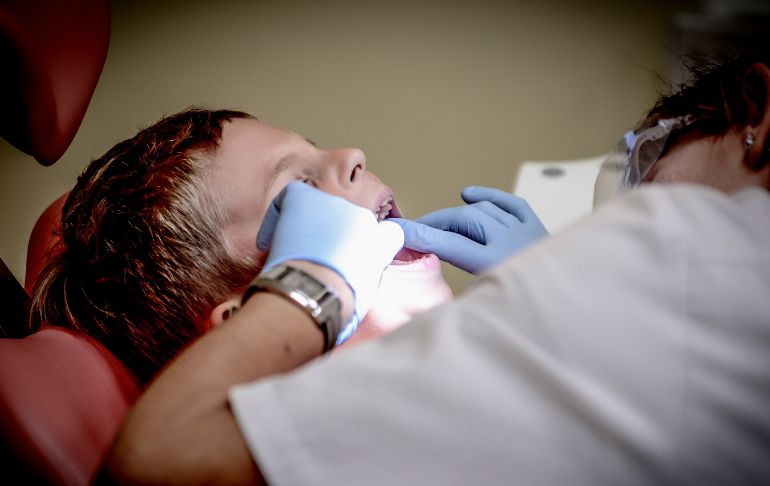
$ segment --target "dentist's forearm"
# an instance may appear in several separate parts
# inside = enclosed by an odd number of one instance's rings
[[[324,347],[324,336],[315,322],[305,311],[281,296],[268,293],[257,293],[249,299],[234,317],[193,344],[157,377],[131,411],[105,464],[106,479],[122,484],[260,484],[264,482],[245,445],[228,406],[227,393],[231,386],[291,370],[320,355]],[[340,277],[329,270],[307,265],[303,267],[331,285],[343,295],[343,307],[348,318],[352,311],[352,295]]]

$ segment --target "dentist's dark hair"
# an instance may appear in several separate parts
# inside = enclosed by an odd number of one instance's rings
[[[31,299],[30,325],[33,330],[44,324],[74,329],[100,341],[144,383],[204,330],[200,326],[213,307],[244,287],[257,271],[253,258],[230,251],[224,239],[225,215],[217,199],[206,189],[205,170],[218,148],[223,125],[228,120],[253,117],[243,112],[190,109],[163,119],[115,146],[87,167],[70,193],[62,210],[61,237],[52,259],[41,272]]]
[[[743,127],[749,123],[751,114],[748,99],[766,103],[763,81],[751,70],[757,64],[763,64],[770,67],[770,50],[764,48],[755,50],[712,56],[692,57],[684,62],[691,77],[669,93],[661,96],[656,103],[636,129],[641,130],[657,124],[658,120],[691,114],[696,121],[689,126],[673,134],[668,144],[671,148],[685,133],[696,133],[702,136],[715,136],[724,134],[733,127]],[[769,161],[766,156],[763,163]]]

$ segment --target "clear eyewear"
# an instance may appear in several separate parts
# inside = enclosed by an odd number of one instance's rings
[[[659,120],[657,125],[641,131],[631,146],[626,145],[627,159],[624,171],[624,182],[627,191],[638,187],[661,156],[672,132],[690,125],[695,120],[690,114],[671,119]]]
[[[632,131],[626,132],[602,164],[596,180],[594,202],[595,207],[616,195],[630,191],[639,186],[662,155],[671,133],[690,125],[695,119],[691,114],[674,118],[659,120],[657,125],[643,130],[637,134]]]

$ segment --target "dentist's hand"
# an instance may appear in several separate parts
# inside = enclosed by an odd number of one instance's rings
[[[389,219],[402,226],[405,236],[405,246],[423,252],[434,253],[441,259],[457,267],[474,274],[479,273],[540,238],[549,234],[542,223],[524,199],[498,189],[474,186],[464,188],[460,196],[468,205],[435,211],[413,221],[397,218]]]
[[[330,268],[342,277],[353,292],[355,309],[352,320],[343,329],[336,344],[341,343],[353,333],[371,306],[383,271],[403,245],[404,239],[403,232],[398,225],[388,221],[378,222],[376,216],[370,210],[357,206],[342,198],[325,193],[304,183],[295,182],[289,184],[273,201],[266,214],[257,236],[257,245],[260,250],[270,249],[263,271],[290,260],[304,260]]]

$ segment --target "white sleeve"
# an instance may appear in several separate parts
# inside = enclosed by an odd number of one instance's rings
[[[514,257],[477,281],[475,286],[451,304],[426,313],[388,337],[318,361],[291,374],[233,388],[229,400],[242,433],[262,473],[272,485],[355,484],[658,484],[678,475],[682,414],[687,405],[687,349],[690,343],[688,315],[688,252],[692,249],[687,221],[676,209],[683,200],[701,197],[724,204],[717,195],[690,188],[667,190],[647,190],[602,209],[589,220]],[[691,210],[709,213],[696,204]]]

